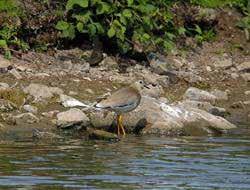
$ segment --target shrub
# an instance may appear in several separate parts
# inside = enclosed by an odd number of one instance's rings
[[[155,1],[143,0],[123,0],[119,1],[105,0],[68,0],[66,5],[67,17],[65,20],[61,20],[57,23],[56,28],[61,31],[61,36],[72,39],[75,37],[76,33],[86,33],[90,38],[101,37],[99,38],[109,39],[110,43],[115,44],[124,54],[130,50],[143,48],[145,51],[153,49],[157,47],[164,47],[165,51],[173,48],[173,40],[175,37],[175,29],[172,23],[172,16],[169,10],[172,1],[162,0]]]

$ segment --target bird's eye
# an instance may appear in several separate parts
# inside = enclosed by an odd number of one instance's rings
[[[140,81],[138,82],[141,84],[144,82]]]

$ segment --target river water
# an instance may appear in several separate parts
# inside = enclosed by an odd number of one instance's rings
[[[0,189],[36,190],[63,189],[127,189],[200,189],[204,190],[209,189],[250,189],[250,135],[244,133],[217,137],[184,137],[174,138],[152,137],[139,137],[129,136],[116,143],[105,142],[101,141],[90,141],[72,140],[64,142],[36,142],[30,139],[20,141],[0,142]]]

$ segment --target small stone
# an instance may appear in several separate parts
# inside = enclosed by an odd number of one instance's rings
[[[12,69],[8,72],[10,73],[17,79],[19,80],[23,78],[21,74],[15,69]]]
[[[250,73],[245,73],[241,74],[241,76],[246,82],[250,82]]]
[[[245,91],[244,94],[248,96],[249,94],[250,96],[250,91]]]
[[[215,98],[218,100],[228,100],[228,94],[226,92],[216,89],[210,92],[212,93],[210,94],[212,94],[217,97]]]
[[[86,91],[86,92],[90,94],[94,94],[94,91],[91,89],[88,88],[84,90]]]
[[[57,87],[49,87],[45,85],[33,83],[31,83],[31,84],[23,89],[23,91],[27,94],[32,95],[30,96],[34,97],[35,101],[44,101],[44,100],[52,98],[55,95],[59,95],[63,93],[63,92],[64,91]]]
[[[188,88],[183,97],[185,99],[200,101],[204,101],[208,102],[215,103],[215,102],[217,98],[216,96],[206,91],[202,90],[199,89],[194,87],[189,87],[191,88]]]
[[[34,129],[32,135],[33,138],[45,140],[51,140],[62,139],[62,137],[54,133],[48,132],[44,132],[37,129]]]
[[[74,91],[69,91],[69,95],[75,96],[73,95],[78,95],[78,93]]]
[[[0,112],[9,112],[14,110],[17,109],[17,105],[16,105],[12,102],[8,100],[0,99]]]
[[[89,125],[89,118],[79,109],[75,108],[71,108],[70,110],[63,112],[58,113],[57,116],[57,126],[61,128],[68,128],[76,125],[77,126],[80,128],[82,128],[82,126],[86,126],[85,127]]]
[[[206,70],[209,72],[213,71],[212,70],[212,68],[210,66],[206,66]]]
[[[109,69],[116,69],[120,66],[118,64],[113,57],[108,56],[104,58],[100,64],[100,66],[103,66]]]
[[[17,124],[27,123],[31,124],[33,123],[37,123],[39,122],[39,118],[34,115],[35,114],[29,113],[22,113],[24,114],[20,114],[16,116],[13,117],[16,119]]]
[[[233,62],[231,58],[226,58],[228,59],[225,58],[221,60],[219,59],[214,62],[214,66],[218,68],[222,68],[226,69],[232,67],[233,66]]]
[[[243,109],[244,107],[244,105],[242,101],[240,101],[232,103],[233,104],[229,107],[236,109]]]
[[[42,116],[50,118],[56,117],[55,116],[61,111],[57,110],[52,110],[54,111],[44,112],[43,111]]]
[[[12,63],[8,60],[4,58],[2,58],[4,57],[0,55],[0,73],[7,73],[8,71],[9,70],[13,68]]]
[[[87,132],[89,133],[89,138],[93,139],[104,140],[118,141],[119,139],[117,135],[116,134],[101,130],[91,129],[93,128],[87,128]]]
[[[24,110],[31,113],[35,113],[35,115],[38,111],[38,108],[34,106],[30,105],[24,105],[23,108]]]
[[[249,106],[250,105],[250,101],[244,101],[243,103],[244,105],[248,105]]]
[[[244,62],[238,66],[237,65],[237,69],[241,72],[250,72],[250,61],[245,61],[247,62]]]
[[[9,88],[10,86],[6,83],[4,83],[0,82],[0,90],[5,90]]]
[[[239,78],[239,74],[235,73],[231,73],[231,77],[234,79],[238,79]]]
[[[88,105],[83,103],[76,99],[66,95],[62,94],[60,96],[60,100],[61,104],[65,107],[91,107]]]

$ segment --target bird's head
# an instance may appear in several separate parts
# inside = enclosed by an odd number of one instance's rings
[[[135,82],[134,82],[131,86],[139,91],[140,91],[144,88],[149,88],[143,80],[139,80]]]

